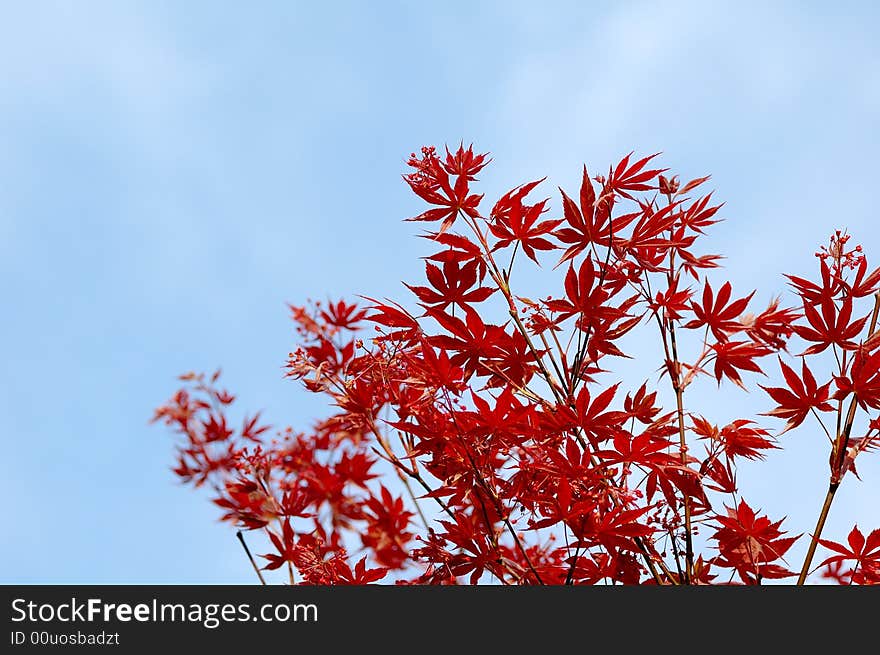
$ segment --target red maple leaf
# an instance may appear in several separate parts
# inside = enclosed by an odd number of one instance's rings
[[[828,412],[834,409],[829,402],[830,390],[830,381],[819,387],[814,377],[806,362],[806,358],[802,362],[802,375],[799,376],[779,358],[779,364],[788,388],[760,386],[779,404],[776,408],[764,414],[786,419],[787,423],[781,434],[786,432],[800,425],[812,410]]]
[[[820,566],[839,564],[846,562],[852,562],[851,581],[860,584],[880,583],[880,529],[873,530],[867,537],[855,525],[847,537],[847,546],[830,540],[819,539],[819,544],[838,554],[830,557],[823,561]]]
[[[854,354],[848,375],[835,377],[835,383],[838,389],[833,395],[833,399],[844,400],[850,393],[854,395],[860,407],[864,409],[871,408],[880,409],[880,350],[870,355],[864,349],[860,349]]]
[[[549,251],[557,247],[544,236],[551,234],[562,220],[537,221],[546,210],[547,199],[533,205],[524,205],[522,200],[541,180],[519,186],[505,194],[496,204],[491,213],[493,221],[489,226],[491,231],[499,239],[492,251],[506,247],[515,241],[520,245],[529,258],[538,263],[535,250]]]
[[[766,516],[760,516],[742,499],[736,508],[727,508],[727,515],[717,514],[714,518],[718,525],[711,538],[717,541],[720,556],[713,561],[716,565],[735,569],[744,582],[751,582],[761,578],[783,578],[793,575],[788,569],[775,563],[783,558],[785,554],[799,537],[782,537],[786,533],[779,529],[783,520],[773,522]]]
[[[338,577],[335,583],[343,585],[364,585],[379,581],[385,577],[389,569],[385,567],[380,567],[369,569],[366,568],[366,556],[358,561],[353,570],[341,559],[335,559],[334,562],[339,564],[335,567],[335,572]]]
[[[435,207],[407,220],[416,221],[442,221],[439,232],[443,234],[453,223],[461,212],[473,219],[479,216],[478,207],[483,195],[469,194],[469,184],[473,179],[473,175],[485,165],[485,155],[474,156],[471,149],[465,152],[461,146],[455,156],[448,155],[446,164],[441,163],[433,147],[424,147],[420,158],[413,154],[407,163],[416,171],[402,176],[410,188],[421,198]],[[450,181],[449,174],[458,175],[454,184]]]
[[[722,451],[729,460],[738,457],[755,460],[764,458],[763,450],[778,448],[770,438],[768,431],[756,426],[753,421],[745,419],[737,419],[720,429],[701,417],[693,416],[693,430],[702,439],[707,439],[720,445]]]
[[[626,191],[646,191],[657,187],[648,183],[668,169],[643,170],[648,162],[656,157],[661,153],[656,153],[643,158],[630,165],[629,161],[633,153],[630,153],[623,158],[609,175],[608,186],[625,197],[630,198]]]
[[[722,377],[726,377],[740,387],[745,388],[738,371],[743,370],[761,373],[761,369],[754,360],[771,352],[767,347],[749,342],[739,341],[725,341],[712,345],[715,357],[714,370],[716,379],[720,382]]]
[[[710,283],[706,280],[702,296],[702,303],[691,302],[691,308],[696,317],[684,325],[685,328],[692,329],[708,326],[716,340],[725,341],[731,334],[743,330],[744,326],[738,319],[746,308],[754,292],[743,298],[730,302],[732,288],[729,282],[724,283],[715,298]]]
[[[830,346],[835,345],[846,350],[855,350],[858,346],[854,340],[863,329],[868,317],[852,320],[853,303],[851,296],[845,296],[841,302],[839,310],[832,297],[824,293],[819,304],[821,314],[808,300],[804,300],[804,315],[811,327],[795,324],[793,330],[803,339],[814,343],[801,354],[807,355],[820,353]]]
[[[456,260],[443,262],[442,269],[426,261],[426,276],[433,289],[427,287],[405,284],[408,288],[414,292],[424,305],[443,310],[451,304],[457,305],[463,309],[467,309],[470,304],[484,301],[497,290],[490,287],[479,286],[479,265],[477,261],[469,261],[462,265]]]

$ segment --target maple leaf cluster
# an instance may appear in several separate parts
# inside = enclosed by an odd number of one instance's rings
[[[626,156],[604,174],[591,176],[584,166],[577,194],[560,190],[561,214],[552,214],[551,197],[533,198],[544,179],[517,185],[484,211],[477,177],[491,159],[462,145],[454,152],[427,147],[410,157],[404,180],[428,208],[409,220],[429,224],[424,281],[407,285],[412,301],[339,301],[290,307],[300,343],[286,362],[286,375],[327,400],[332,410],[306,432],[272,431],[256,415],[233,427],[228,416],[235,397],[217,387],[219,375],[183,375],[184,386],[154,416],[181,435],[174,472],[187,484],[210,487],[223,518],[248,535],[263,534],[268,549],[257,572],[286,569],[290,584],[593,584],[758,584],[799,575],[786,558],[798,538],[810,541],[798,582],[821,568],[823,577],[846,584],[880,583],[880,531],[865,535],[854,527],[845,545],[821,537],[824,517],[814,531],[792,536],[740,496],[737,465],[782,447],[779,437],[809,421],[829,439],[828,509],[847,472],[856,473],[855,458],[880,446],[880,337],[876,336],[880,275],[839,231],[818,254],[818,280],[787,276],[797,302],[788,307],[778,298],[755,308],[753,292],[736,294],[730,281],[710,282],[721,256],[700,251],[701,238],[718,219],[719,206],[703,189],[708,176],[682,183],[649,157]],[[778,433],[756,416],[718,424],[690,404],[688,390],[700,380],[746,389],[751,379],[778,365],[783,386],[757,385],[767,393],[767,417],[786,421]],[[513,268],[520,250],[532,266],[552,266],[560,285],[540,300],[517,295]],[[615,362],[626,357],[629,334],[656,344],[657,359],[647,364],[644,383],[631,385],[614,377]],[[813,552],[820,546],[834,553],[813,568]],[[861,302],[875,303],[865,314]]]

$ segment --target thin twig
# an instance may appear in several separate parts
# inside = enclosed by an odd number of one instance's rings
[[[242,531],[238,530],[236,534],[252,566],[262,585],[266,585],[267,584],[247,545],[244,539]]]

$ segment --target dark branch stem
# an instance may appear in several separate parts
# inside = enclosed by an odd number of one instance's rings
[[[677,416],[679,431],[679,445],[682,465],[687,466],[688,460],[686,436],[684,421],[683,390],[681,386],[681,377],[675,330],[671,319],[668,326],[673,360],[672,364],[675,370],[670,372],[676,398]],[[683,499],[685,519],[685,582],[689,585],[692,574],[694,557],[692,534],[692,521],[690,499],[686,494]]]
[[[857,397],[853,394],[844,423],[832,445],[831,462],[831,478],[826,496],[798,579],[797,585],[803,585],[810,570],[811,564],[835,495],[846,473],[846,457],[853,424],[858,406]],[[880,291],[874,294],[875,300],[874,307],[868,331],[868,340],[875,334],[880,313]],[[838,425],[840,418],[840,410],[838,416]],[[841,369],[842,376],[845,371]]]
[[[242,531],[238,530],[236,534],[252,566],[262,585],[266,585],[266,582],[245,541]]]
[[[836,492],[839,484],[831,483],[827,492],[808,550],[796,585],[803,585],[809,572],[810,567],[821,534],[823,530]]]

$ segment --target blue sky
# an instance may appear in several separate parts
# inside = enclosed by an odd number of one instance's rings
[[[223,368],[226,382],[250,409],[262,409],[275,424],[305,427],[318,410],[295,384],[282,380],[282,365],[295,340],[284,303],[337,295],[409,298],[399,281],[418,277],[425,246],[416,226],[400,220],[421,210],[400,179],[406,155],[424,144],[472,142],[496,158],[482,185],[490,199],[518,183],[548,175],[552,184],[575,189],[582,163],[599,170],[628,152],[664,152],[663,163],[689,179],[710,172],[726,216],[706,245],[728,256],[727,271],[740,290],[758,289],[761,302],[784,289],[783,272],[811,273],[815,251],[833,227],[846,227],[880,263],[880,233],[874,204],[880,99],[880,51],[874,33],[880,14],[872,3],[442,3],[242,3],[4,2],[0,15],[0,281],[5,316],[0,325],[0,439],[7,508],[0,540],[0,583],[217,583],[253,581],[237,543],[204,497],[179,487],[170,472],[171,440],[161,427],[147,425],[153,409],[174,391],[178,372]],[[742,475],[752,498],[773,515],[789,514],[792,532],[810,531],[824,492],[828,453],[818,434],[802,431],[786,436],[787,450]],[[826,534],[837,537],[857,519],[865,528],[880,527],[880,466],[868,459],[859,467],[865,482],[846,479]],[[719,419],[756,404],[713,394]]]

